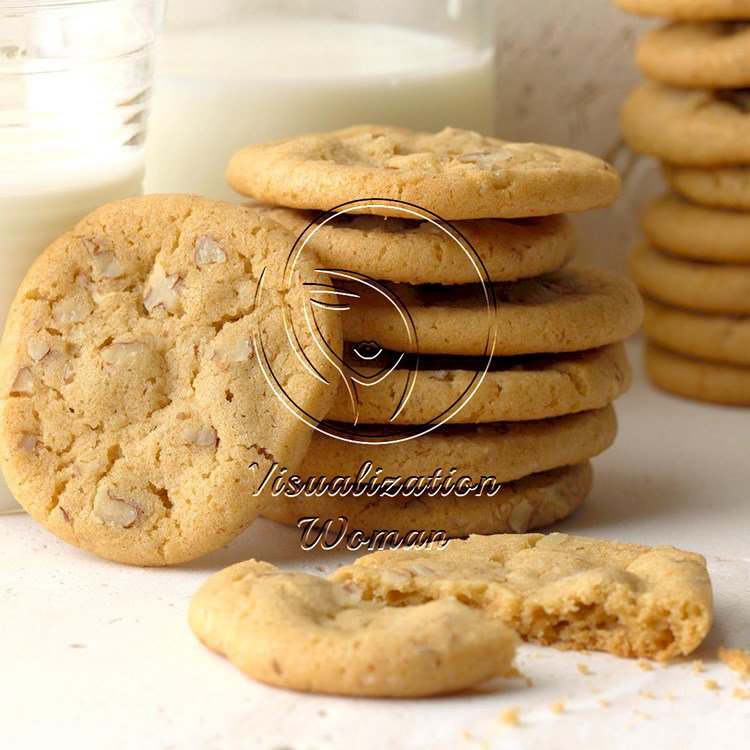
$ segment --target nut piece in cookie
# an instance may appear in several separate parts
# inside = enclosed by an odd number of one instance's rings
[[[295,690],[345,695],[396,697],[417,697],[457,691],[496,676],[511,674],[516,637],[509,628],[453,598],[407,607],[390,607],[374,602],[363,601],[356,586],[301,573],[285,573],[268,564],[251,560],[223,570],[209,579],[190,601],[189,624],[196,636],[208,647],[228,657],[244,674],[266,683]]]
[[[693,652],[707,635],[712,621],[712,591],[703,556],[670,547],[647,547],[555,533],[518,535],[472,536],[466,541],[453,540],[444,549],[383,551],[370,554],[336,571],[330,579],[338,583],[352,583],[362,591],[365,598],[388,603],[410,605],[453,597],[485,609],[530,641],[564,648],[602,650],[621,656],[666,659]]]

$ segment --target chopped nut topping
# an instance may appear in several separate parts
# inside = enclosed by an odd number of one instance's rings
[[[48,344],[40,339],[32,339],[27,344],[27,353],[34,362],[39,362],[50,352],[50,348]]]
[[[136,342],[130,343],[113,343],[101,350],[101,357],[107,364],[112,365],[121,364],[129,357],[133,355],[139,355],[145,352],[145,345]],[[65,379],[65,372],[63,376]]]
[[[29,434],[25,434],[21,440],[21,448],[25,451],[32,454],[36,452],[36,450],[38,443],[38,439],[36,435]]]
[[[104,248],[96,241],[84,239],[83,243],[91,255],[94,269],[101,275],[106,278],[118,278],[124,273],[124,269],[112,251]]]
[[[242,337],[225,350],[215,350],[213,357],[218,360],[224,362],[238,362],[247,361],[254,356],[254,346],[251,337]]]
[[[143,300],[144,307],[150,314],[160,306],[172,313],[176,312],[179,308],[179,277],[175,274],[167,275],[162,267],[157,262],[153,267],[146,283]]]
[[[87,314],[86,309],[75,301],[76,300],[62,300],[55,304],[52,311],[52,316],[55,321],[62,324],[78,323],[84,320]]]
[[[434,570],[424,565],[412,565],[407,568],[407,570],[416,575],[423,575],[428,576],[434,574]]]
[[[226,260],[226,255],[219,243],[207,235],[201,235],[195,240],[194,251],[194,258],[197,265],[202,266],[213,263],[224,263]]]
[[[216,430],[213,428],[188,428],[183,431],[183,438],[186,443],[193,444],[202,447],[214,447],[218,441]]]
[[[65,384],[69,384],[73,381],[75,377],[75,373],[71,364],[70,361],[67,361],[64,366],[62,373],[62,379]]]
[[[509,524],[512,530],[517,533],[523,533],[527,531],[529,525],[529,521],[533,510],[529,502],[524,499],[514,507],[509,517]]]
[[[24,367],[19,370],[14,380],[10,390],[11,395],[26,394],[33,393],[34,389],[34,379],[30,370]]]
[[[126,501],[115,496],[113,492],[103,485],[100,485],[96,493],[93,509],[96,516],[103,521],[124,528],[130,528],[136,521],[140,515],[140,511],[138,507]]]

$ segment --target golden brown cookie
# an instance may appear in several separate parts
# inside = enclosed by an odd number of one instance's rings
[[[624,10],[633,13],[648,16],[654,16],[681,21],[698,21],[737,20],[750,19],[750,0],[615,0],[615,4]]]
[[[665,178],[674,190],[693,202],[707,206],[745,211],[750,211],[750,167],[732,166],[714,168],[680,167],[664,164],[662,167]]]
[[[582,462],[602,452],[613,443],[617,427],[614,409],[608,406],[602,409],[543,420],[476,425],[449,425],[401,442],[352,442],[316,433],[298,473],[306,491],[340,477],[348,478],[356,484],[370,483],[373,488],[386,477],[401,478],[416,477],[425,482],[434,477],[435,481],[446,480],[445,488],[453,487],[460,477],[468,477],[473,483],[489,475],[499,482],[509,482],[531,474]],[[386,427],[374,426],[359,432],[351,432],[352,436],[389,436],[394,433]]]
[[[637,152],[652,155],[669,163],[683,166],[716,167],[750,163],[750,100],[745,90],[692,90],[672,88],[655,82],[645,82],[633,91],[623,106],[621,122],[623,134],[629,145]]]
[[[451,598],[410,607],[392,607],[364,600],[356,587],[297,572],[282,572],[270,564],[252,560],[231,566],[212,576],[190,600],[189,623],[193,633],[209,648],[228,657],[243,673],[264,683],[295,690],[328,694],[387,697],[417,697],[453,692],[494,677],[510,674],[517,636],[511,630],[477,610]]]
[[[13,303],[0,354],[0,459],[5,477],[16,498],[34,518],[62,539],[108,559],[139,565],[168,565],[191,559],[224,545],[249,525],[269,498],[265,491],[255,494],[260,478],[276,460],[296,466],[306,451],[311,431],[269,387],[260,360],[269,359],[291,398],[323,418],[334,395],[330,386],[301,367],[288,340],[283,311],[299,323],[307,303],[306,282],[317,280],[314,257],[301,258],[294,278],[285,279],[280,270],[293,238],[281,226],[247,209],[196,197],[155,195],[114,202],[96,210],[45,250],[30,269]],[[334,372],[305,325],[298,325],[298,343],[320,372],[332,377]],[[333,350],[341,345],[337,314],[321,309],[318,320]],[[257,289],[262,274],[265,288]]]
[[[642,37],[636,49],[635,58],[640,69],[649,78],[671,86],[693,88],[721,89],[750,87],[750,23],[740,22],[708,22],[704,23],[676,23],[653,29]]]
[[[641,221],[642,228],[646,236],[654,245],[673,254],[699,260],[732,263],[750,263],[750,213],[722,210],[694,204],[675,195],[666,195],[653,201],[646,206]]]
[[[595,348],[624,339],[638,329],[642,316],[642,306],[638,292],[629,280],[608,272],[587,268],[567,267],[552,274],[512,283],[494,285],[496,316],[491,316],[484,290],[480,285],[466,285],[459,287],[417,286],[398,285],[390,288],[408,311],[414,326],[413,332],[405,325],[401,313],[385,295],[356,287],[358,298],[344,314],[343,322],[345,339],[351,342],[374,341],[380,346],[397,351],[429,354],[484,355],[494,337],[494,353],[500,356],[578,351]]]
[[[750,314],[750,265],[708,263],[685,259],[662,252],[646,244],[641,244],[634,249],[628,260],[628,268],[639,287],[646,295],[668,304],[687,309],[711,313]]]
[[[645,360],[648,373],[652,381],[659,387],[670,392],[687,398],[729,405],[750,406],[750,367],[705,361],[675,353],[651,343],[646,346]]]
[[[563,215],[509,220],[487,219],[461,221],[447,227],[443,222],[356,214],[340,214],[327,223],[319,225],[310,236],[310,245],[324,266],[358,272],[373,278],[393,282],[451,284],[476,283],[486,278],[492,281],[505,281],[536,276],[559,269],[572,258],[575,250],[575,232],[569,219]],[[298,238],[319,215],[315,212],[268,207],[269,216],[287,228]],[[455,229],[477,254],[465,250],[452,237]],[[477,260],[483,264],[486,275],[477,266]]]
[[[713,607],[711,585],[703,556],[669,546],[650,547],[556,533],[517,535],[472,536],[466,540],[452,540],[445,548],[388,550],[369,554],[336,571],[331,577],[335,582],[356,584],[368,599],[412,605],[454,596],[486,611],[514,628],[524,639],[567,649],[591,649],[607,651],[619,656],[667,659],[688,654],[698,647],[711,628]]]
[[[302,209],[328,210],[345,202],[376,198],[402,201],[420,206],[447,220],[543,216],[610,206],[619,196],[620,180],[616,172],[602,160],[578,151],[547,145],[510,142],[448,127],[436,134],[378,125],[360,125],[337,131],[313,134],[276,142],[244,147],[231,158],[226,176],[231,187],[238,192],[270,204]],[[357,212],[393,215],[387,206]]]
[[[653,341],[663,347],[688,356],[730,364],[750,366],[750,316],[711,315],[682,310],[646,298],[643,331]]]
[[[494,357],[480,385],[467,402],[463,403],[464,396],[486,363],[477,358],[433,355],[419,357],[415,380],[408,392],[411,361],[406,357],[387,379],[365,386],[357,386],[353,396],[342,382],[327,419],[363,424],[426,424],[460,403],[464,404],[449,420],[454,423],[478,423],[543,419],[603,407],[627,390],[631,381],[631,370],[622,344],[618,343],[593,350],[559,355],[531,355],[513,358]],[[365,375],[377,375],[377,369],[359,368]],[[404,401],[403,396],[406,391],[409,397]]]
[[[275,497],[263,512],[265,517],[287,524],[296,525],[300,519],[314,517],[318,527],[331,518],[335,523],[344,516],[348,531],[359,530],[369,536],[381,530],[395,530],[403,535],[413,530],[443,531],[447,537],[464,537],[470,534],[521,533],[549,525],[570,515],[583,503],[591,488],[592,470],[588,461],[576,465],[534,474],[502,485],[497,492],[483,494],[415,495],[406,492],[396,496],[343,495],[332,493],[314,497]],[[334,523],[334,531],[339,527]]]

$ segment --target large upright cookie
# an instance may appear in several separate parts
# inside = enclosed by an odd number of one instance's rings
[[[289,411],[267,383],[261,360],[284,382],[288,396],[322,418],[334,397],[331,387],[302,368],[287,340],[283,309],[295,320],[303,316],[307,281],[317,281],[313,258],[302,259],[290,281],[280,274],[293,238],[281,226],[242,207],[189,196],[149,196],[112,203],[95,211],[50,246],[32,266],[13,303],[0,354],[0,456],[5,477],[16,498],[34,518],[63,539],[109,559],[143,565],[165,565],[191,559],[225,544],[252,522],[267,501],[267,493],[253,494],[273,461],[297,465],[308,448],[310,429]],[[299,344],[323,374],[334,374],[305,327],[299,325]],[[336,314],[322,309],[316,318],[334,350],[341,345]]]
[[[656,199],[647,205],[642,215],[641,224],[646,237],[656,246],[677,255],[699,260],[733,263],[750,263],[750,213],[722,210],[694,204],[673,195],[667,195]]]
[[[684,310],[645,298],[645,314],[643,330],[648,338],[665,348],[689,356],[729,364],[750,366],[750,316],[713,315]]]
[[[433,354],[481,355],[488,351],[486,342],[494,336],[494,354],[510,356],[522,354],[571,352],[595,348],[622,340],[634,332],[641,323],[642,305],[637,290],[629,280],[607,272],[588,268],[567,267],[554,273],[513,283],[494,285],[497,314],[491,317],[484,289],[479,285],[452,287],[397,285],[392,289],[414,322],[414,336],[404,324],[401,313],[385,296],[363,288],[360,299],[344,315],[343,323],[345,339],[350,342],[375,341],[378,345],[397,351]]]
[[[442,531],[446,537],[465,537],[471,534],[521,533],[549,525],[568,516],[583,504],[591,488],[593,473],[589,462],[533,474],[504,484],[496,492],[442,493],[436,488],[434,494],[416,494],[411,492],[378,494],[330,493],[315,496],[275,497],[263,511],[265,518],[296,526],[302,518],[315,518],[315,527],[324,527],[328,519],[334,522],[332,531],[336,534],[336,524],[342,517],[346,519],[346,528],[360,531],[367,535],[394,530],[401,536],[415,530]]]
[[[631,371],[623,345],[619,343],[593,350],[559,355],[533,355],[515,358],[494,357],[479,386],[468,401],[450,417],[451,423],[478,423],[543,419],[586,410],[602,408],[626,391],[631,381]],[[342,382],[327,419],[363,424],[426,424],[461,402],[485,363],[478,359],[435,355],[419,357],[416,375],[410,385],[410,360],[406,357],[388,377],[365,387],[357,387],[353,395]],[[378,375],[377,369],[358,368],[363,374]],[[402,400],[407,391],[408,399]]]
[[[412,607],[396,608],[362,600],[360,591],[350,584],[337,584],[320,577],[295,572],[285,573],[269,564],[252,560],[231,566],[212,576],[192,598],[188,621],[195,635],[208,647],[228,657],[244,674],[266,683],[295,690],[333,694],[391,697],[418,697],[457,691],[493,677],[511,673],[516,637],[511,630],[476,609],[449,598]]]
[[[335,572],[330,578],[340,583],[351,582],[363,590],[366,598],[410,605],[454,596],[485,609],[517,630],[524,639],[565,648],[605,650],[621,656],[666,659],[691,653],[708,633],[712,620],[712,594],[704,557],[669,546],[650,547],[557,534],[474,536],[465,541],[452,540],[444,549],[383,551],[369,554]]]
[[[668,304],[687,309],[705,312],[743,315],[750,314],[750,265],[709,263],[685,259],[660,252],[646,243],[634,248],[628,259],[628,267],[639,288],[647,295]]]
[[[750,406],[750,366],[742,366],[716,362],[710,362],[676,353],[649,342],[646,348],[645,361],[648,373],[653,382],[662,389],[687,398],[722,404],[740,406]]]
[[[327,223],[319,225],[310,236],[309,243],[325,267],[354,271],[375,279],[416,284],[459,284],[477,282],[484,278],[484,273],[477,266],[477,260],[483,265],[488,280],[505,281],[531,277],[558,269],[572,258],[575,250],[575,235],[571,221],[563,215],[509,220],[491,219],[463,221],[442,229],[442,223],[369,215],[340,214]],[[269,207],[269,215],[299,237],[318,215],[314,212]],[[467,251],[452,238],[453,229],[457,230],[475,252]]]
[[[731,166],[714,168],[682,167],[664,164],[663,169],[664,176],[674,190],[695,203],[720,208],[750,211],[750,166]]]
[[[669,163],[685,166],[712,167],[750,163],[750,103],[746,90],[689,90],[672,88],[653,82],[645,82],[633,91],[623,106],[621,122],[624,138],[635,151],[657,157]]]
[[[593,156],[561,147],[527,143],[514,143],[448,127],[436,134],[378,125],[360,125],[333,132],[314,134],[240,149],[230,160],[226,177],[234,190],[264,202],[294,208],[328,210],[344,202],[375,198],[403,201],[415,204],[448,220],[541,216],[606,207],[619,195],[620,178],[608,164]],[[387,207],[359,212],[394,215]]]
[[[741,20],[750,19],[750,0],[615,0],[616,5],[629,12],[649,16],[654,16],[681,21]]]
[[[750,85],[750,23],[679,23],[653,29],[640,40],[635,55],[638,66],[647,77],[677,87],[716,89],[723,88],[743,88]]]

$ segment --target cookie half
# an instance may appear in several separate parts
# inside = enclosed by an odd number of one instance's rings
[[[569,219],[563,215],[509,220],[491,219],[461,221],[446,227],[443,222],[368,215],[340,214],[327,223],[318,225],[310,235],[310,245],[325,267],[350,270],[381,280],[419,284],[459,284],[479,282],[486,278],[492,281],[505,281],[531,277],[556,270],[572,259],[575,251],[575,233]],[[298,238],[319,215],[315,212],[269,207],[269,216],[287,228]],[[455,230],[476,252],[467,251],[451,237]]]
[[[231,157],[226,175],[231,187],[239,193],[270,204],[302,209],[328,210],[343,203],[368,199],[389,199],[415,204],[447,220],[541,216],[606,207],[618,198],[621,179],[608,164],[588,154],[555,146],[526,143],[514,143],[481,135],[476,132],[447,128],[435,134],[379,125],[360,125],[337,131],[307,135],[283,141],[245,147]],[[386,206],[357,212],[394,215]]]
[[[624,10],[635,14],[658,17],[681,21],[698,21],[737,20],[750,19],[750,0],[615,0],[615,4]]]
[[[585,500],[592,485],[592,471],[589,462],[535,474],[505,484],[493,495],[442,495],[358,497],[329,494],[312,498],[276,497],[264,511],[264,517],[295,526],[301,518],[312,517],[319,519],[316,525],[321,525],[331,518],[336,531],[338,519],[345,517],[347,529],[363,531],[368,536],[380,530],[395,530],[404,534],[414,530],[439,530],[449,537],[464,537],[472,534],[520,533],[550,525],[572,514]]]
[[[645,357],[646,367],[651,380],[660,388],[683,397],[727,405],[750,406],[750,367],[705,361],[675,353],[654,344],[649,343],[646,348]]]
[[[515,358],[494,358],[480,385],[469,399],[449,420],[453,423],[471,424],[506,421],[536,420],[604,407],[627,390],[631,381],[631,370],[622,344],[618,343],[594,350],[560,355],[531,355]],[[367,386],[357,386],[353,394],[342,383],[328,416],[331,420],[364,424],[427,424],[462,403],[475,378],[485,369],[481,358],[428,356],[419,357],[413,383],[408,382],[414,362],[405,357],[387,378]],[[365,376],[374,377],[379,373],[374,369],[362,368]]]
[[[649,78],[671,86],[693,88],[721,89],[742,88],[750,86],[750,23],[736,22],[677,23],[654,29],[643,36],[636,49],[635,58],[640,69]]]
[[[673,189],[691,201],[707,206],[746,211],[750,211],[750,167],[732,166],[715,168],[681,167],[670,165],[662,165],[664,177]]]
[[[191,559],[222,546],[248,526],[268,500],[267,494],[255,492],[266,469],[278,460],[297,466],[306,450],[312,430],[287,408],[268,384],[263,364],[270,361],[289,398],[323,418],[334,395],[330,386],[301,367],[286,334],[284,310],[297,325],[298,345],[321,374],[335,374],[303,322],[307,281],[319,281],[314,258],[300,258],[296,273],[290,280],[281,272],[293,238],[279,225],[242,207],[189,196],[153,196],[114,202],[93,212],[43,252],[24,279],[10,312],[0,355],[0,457],[5,478],[16,498],[35,519],[64,540],[109,559],[139,565],[167,565]],[[320,310],[320,332],[334,350],[341,345],[337,314]]]
[[[730,364],[750,366],[750,316],[709,315],[684,310],[646,299],[643,332],[652,340],[661,346],[678,353],[697,358]]]
[[[720,264],[689,260],[664,253],[646,244],[641,244],[635,248],[628,258],[628,268],[639,287],[647,296],[677,307],[711,313],[750,314],[750,265]]]
[[[357,587],[298,572],[283,572],[269,564],[252,560],[231,566],[209,578],[190,602],[189,624],[196,637],[209,648],[228,657],[243,673],[265,683],[294,690],[341,695],[391,697],[420,697],[457,691],[496,676],[510,675],[517,637],[511,630],[477,610],[452,598],[409,607],[391,607],[363,600]]]
[[[480,284],[452,287],[396,285],[390,289],[408,312],[414,328],[404,325],[402,313],[385,295],[364,288],[343,318],[345,340],[355,343],[372,341],[385,348],[397,351],[427,354],[482,355],[488,352],[488,342],[494,341],[494,354],[502,356],[536,353],[554,353],[587,350],[623,340],[639,327],[642,316],[642,306],[638,292],[631,282],[615,274],[588,268],[567,267],[551,274],[511,283],[493,285],[497,311],[493,317],[485,291]]]
[[[482,608],[514,628],[525,639],[562,648],[604,650],[619,656],[667,659],[688,654],[698,647],[711,628],[713,607],[711,585],[703,556],[669,546],[650,547],[556,533],[548,534],[473,536],[466,540],[452,540],[444,549],[382,551],[369,554],[336,571],[331,577],[335,582],[355,584],[368,599],[412,604],[454,596]]]
[[[750,263],[750,213],[722,210],[694,204],[673,195],[666,195],[653,201],[646,206],[641,221],[642,228],[647,238],[656,246],[677,255],[698,260],[732,263]]]
[[[370,483],[373,488],[386,477],[406,478],[417,477],[424,485],[433,477],[448,480],[443,486],[450,489],[461,476],[477,483],[483,477],[492,477],[499,482],[509,482],[532,474],[582,462],[600,453],[613,443],[617,427],[614,408],[608,407],[550,419],[471,426],[465,425],[447,425],[413,439],[391,443],[367,442],[362,435],[389,436],[388,427],[376,427],[353,434],[363,438],[358,442],[352,442],[316,433],[299,471],[305,491],[322,486],[337,477],[347,478],[356,485]]]
[[[745,90],[690,90],[673,88],[654,82],[646,82],[637,87],[630,95],[623,106],[621,122],[623,135],[628,143],[635,151],[657,157],[669,163],[684,166],[715,167],[750,163],[750,100]]]

